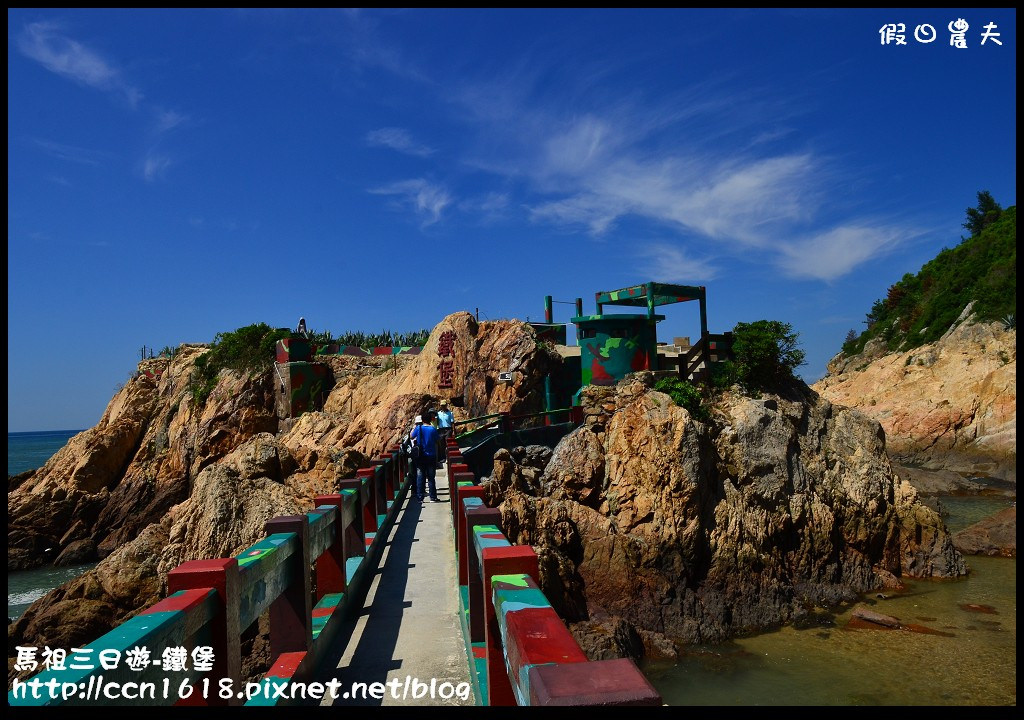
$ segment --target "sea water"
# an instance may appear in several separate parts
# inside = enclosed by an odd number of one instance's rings
[[[59,431],[45,431],[8,433],[8,475],[15,475],[31,469],[39,468],[67,443],[69,439],[80,432],[80,430],[61,430]]]
[[[24,571],[8,572],[8,618],[16,618],[33,602],[54,588],[76,577],[96,564],[61,567],[50,566]],[[47,431],[8,433],[8,474],[13,475],[41,467],[80,430],[63,430],[59,431]]]
[[[936,632],[932,634],[903,630],[847,629],[854,604],[822,614],[798,627],[788,626],[712,646],[689,646],[676,663],[645,663],[644,671],[669,705],[803,705],[852,706],[955,705],[1016,705],[1016,559],[969,555],[970,576],[956,580],[905,580],[905,591],[866,594],[861,601],[872,610]],[[974,497],[942,497],[948,527],[953,532],[1014,503],[1006,498]]]

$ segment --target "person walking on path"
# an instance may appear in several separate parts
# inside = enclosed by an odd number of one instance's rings
[[[425,490],[429,491],[429,499],[433,502],[439,502],[436,487],[437,451],[437,430],[431,425],[423,420],[422,416],[416,416],[417,424],[411,435],[414,441],[419,448],[419,457],[415,459],[417,466],[417,472],[416,495],[418,500],[424,501]]]
[[[438,425],[439,462],[442,463],[447,460],[447,441],[453,431],[453,427],[454,419],[453,414],[446,402],[442,401],[437,415]]]

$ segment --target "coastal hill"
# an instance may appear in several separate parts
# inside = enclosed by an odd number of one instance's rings
[[[967,570],[938,514],[921,503],[914,489],[892,473],[879,423],[818,398],[801,382],[754,399],[734,388],[723,393],[706,420],[698,421],[641,373],[609,386],[583,390],[584,424],[559,442],[540,471],[499,450],[489,484],[510,538],[535,544],[541,557],[543,589],[569,620],[589,621],[609,612],[625,617],[655,645],[671,649],[673,641],[707,641],[800,618],[810,607],[853,599],[859,591],[898,587],[902,577],[957,577]],[[97,426],[76,436],[41,469],[9,481],[9,569],[100,558],[97,567],[42,597],[9,627],[9,650],[18,645],[79,647],[155,601],[166,591],[166,573],[185,560],[233,555],[261,538],[266,519],[311,510],[314,495],[327,492],[364,460],[395,444],[414,416],[443,398],[452,401],[457,420],[498,412],[525,413],[541,409],[544,378],[561,359],[526,323],[511,320],[477,323],[469,313],[455,313],[437,325],[418,356],[337,359],[324,409],[289,419],[275,402],[277,377],[269,358],[261,370],[221,370],[208,392],[196,393],[195,369],[210,347],[184,344],[173,357],[141,362],[138,375],[115,395]],[[255,631],[245,639],[249,673],[266,660],[265,636]],[[450,339],[456,372],[449,388],[438,372],[442,335]],[[494,381],[508,371],[511,382]]]
[[[828,364],[828,375],[812,386],[825,399],[854,408],[877,420],[885,430],[889,451],[894,460],[905,465],[1015,481],[1016,455],[1016,243],[1015,206],[1002,211],[997,205],[987,213],[988,222],[974,228],[978,231],[954,248],[944,250],[914,275],[909,274],[891,287],[885,299],[877,300],[867,317],[868,329],[858,337],[848,339],[841,352]]]

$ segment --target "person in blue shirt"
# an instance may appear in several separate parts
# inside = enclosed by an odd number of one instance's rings
[[[454,417],[446,402],[442,401],[437,415],[438,427],[439,462],[442,463],[447,460],[447,441],[453,430]]]
[[[421,449],[419,458],[416,460],[417,468],[416,496],[419,501],[424,501],[425,489],[429,491],[429,499],[433,502],[439,502],[436,486],[437,452],[437,429],[430,424],[429,419],[416,416],[417,424],[410,434],[414,441]]]

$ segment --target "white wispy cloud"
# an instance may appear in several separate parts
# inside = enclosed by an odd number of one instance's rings
[[[155,151],[150,151],[143,160],[142,173],[143,178],[148,182],[152,182],[163,177],[167,169],[172,165],[172,161],[168,156]]]
[[[443,186],[432,183],[422,178],[396,182],[368,190],[373,194],[394,196],[403,204],[413,209],[423,220],[423,226],[435,223],[439,220],[445,208],[452,204],[453,200],[451,196]]]
[[[59,159],[87,165],[101,165],[101,159],[105,157],[105,153],[85,148],[57,143],[52,141],[36,138],[32,138],[32,143],[51,156]]]
[[[415,142],[408,131],[402,128],[386,127],[369,132],[366,137],[367,145],[385,147],[404,153],[420,157],[427,157],[435,153],[434,148]]]
[[[919,233],[907,228],[879,225],[843,225],[795,241],[781,242],[778,248],[781,254],[778,263],[790,276],[811,278],[829,281],[836,279],[866,260],[883,256]]]
[[[134,108],[142,99],[142,93],[124,79],[120,70],[94,50],[63,34],[60,25],[50,22],[38,22],[26,25],[17,38],[17,47],[22,54],[37,62],[50,71],[86,86],[120,95]]]
[[[638,250],[638,256],[645,259],[643,270],[645,277],[657,278],[658,282],[665,282],[689,284],[710,281],[719,275],[719,269],[707,260],[696,258],[679,246],[665,243],[652,243]]]
[[[189,120],[188,116],[173,110],[156,109],[156,123],[155,130],[156,134],[161,134],[169,131],[185,123]]]
[[[496,83],[462,90],[458,96],[480,140],[469,151],[468,165],[521,183],[527,189],[526,209],[532,221],[582,229],[597,239],[614,234],[626,218],[643,218],[675,231],[679,239],[664,241],[647,253],[680,279],[715,276],[719,259],[729,256],[773,265],[786,275],[830,281],[889,251],[915,231],[896,222],[884,223],[862,217],[835,218],[848,184],[835,158],[823,156],[804,140],[796,150],[775,143],[782,140],[793,146],[792,110],[760,98],[743,112],[732,111],[746,99],[702,89],[691,105],[687,97],[675,98],[673,106],[629,100],[586,111],[586,102],[575,96],[572,108],[549,97],[537,97],[514,80],[506,91]],[[698,248],[708,256],[698,260],[690,248]]]

